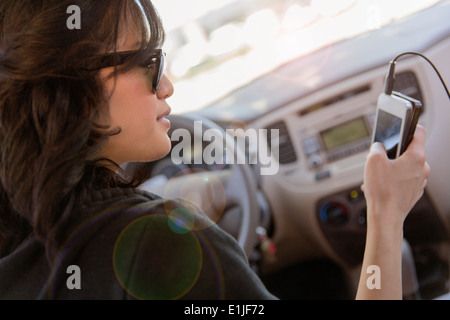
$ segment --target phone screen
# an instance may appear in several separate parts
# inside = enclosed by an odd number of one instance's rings
[[[374,142],[379,142],[383,143],[387,151],[388,157],[395,160],[401,133],[402,119],[396,116],[386,112],[382,110],[378,110],[378,117],[375,131]]]

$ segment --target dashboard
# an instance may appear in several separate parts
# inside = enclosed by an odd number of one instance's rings
[[[378,96],[383,90],[387,64],[335,84],[301,99],[292,102],[253,122],[252,126],[260,128],[280,128],[280,172],[274,177],[263,177],[262,185],[275,208],[284,217],[274,221],[282,229],[285,224],[302,226],[303,235],[296,235],[287,231],[280,234],[280,241],[299,244],[303,241],[320,245],[310,247],[309,255],[324,252],[347,265],[356,265],[361,259],[364,245],[365,217],[365,203],[361,188],[365,158],[370,145]],[[420,59],[410,58],[398,64],[395,90],[412,96],[422,101],[425,106],[419,122],[427,129],[428,141],[447,140],[450,134],[442,117],[448,114],[443,107],[438,110],[433,107],[446,103],[445,96],[440,102],[425,93],[431,92],[430,83],[434,83],[437,89],[441,89],[433,79],[435,75]],[[445,184],[436,183],[432,176],[427,192],[420,204],[431,209],[438,219],[448,220],[450,205],[445,195],[447,189]],[[440,162],[438,152],[430,142],[427,151],[427,157],[432,168]],[[450,42],[447,38],[434,47],[435,51],[450,52]],[[448,61],[441,61],[440,66],[444,70],[449,67]],[[445,229],[438,233],[445,237]],[[433,49],[428,55],[433,59]],[[440,60],[438,53],[434,60]],[[439,173],[449,173],[448,169]]]
[[[277,163],[277,172],[262,176],[259,163],[251,164],[258,189],[257,199],[261,212],[261,225],[276,248],[276,259],[261,259],[257,269],[262,278],[284,273],[285,269],[306,261],[329,259],[343,269],[352,296],[356,291],[364,251],[366,230],[366,202],[361,188],[365,161],[371,142],[378,98],[384,89],[389,62],[401,53],[414,51],[423,54],[435,64],[446,82],[450,82],[450,0],[445,0],[419,13],[378,30],[325,47],[311,54],[295,59],[242,87],[203,109],[192,112],[191,116],[210,120],[225,130],[231,129],[277,131],[279,139],[271,139],[270,133],[263,142],[265,150],[278,150],[271,159]],[[425,60],[417,56],[410,55],[397,60],[394,90],[421,101],[423,106],[419,121],[427,131],[426,154],[431,172],[425,192],[405,221],[404,232],[405,241],[411,248],[422,296],[429,299],[448,292],[450,283],[450,196],[450,168],[447,160],[450,156],[450,105],[448,97],[435,71]],[[218,171],[227,169],[227,165],[176,165],[167,157],[149,166],[150,178],[148,187],[161,190],[170,178],[184,171]],[[246,159],[258,159],[258,149],[248,143],[244,148]],[[182,155],[190,159],[201,157],[201,149],[192,148]],[[233,218],[227,231],[236,236]]]
[[[450,1],[443,1],[421,13],[421,22],[428,27],[419,29],[414,16],[372,33],[324,48],[312,54],[292,61],[198,112],[226,128],[239,121],[248,128],[279,130],[278,156],[279,170],[275,175],[259,176],[259,182],[272,211],[274,231],[272,236],[281,258],[277,263],[265,262],[262,273],[274,273],[301,260],[329,257],[345,268],[351,282],[356,286],[365,243],[365,201],[361,188],[365,159],[370,146],[378,97],[383,92],[389,61],[402,52],[415,51],[424,54],[437,66],[444,79],[450,81],[450,21]],[[421,57],[409,56],[397,62],[395,90],[421,101],[424,107],[419,122],[427,131],[427,160],[432,170],[425,193],[405,222],[405,237],[412,246],[419,274],[429,266],[418,261],[439,261],[444,263],[444,271],[436,276],[448,279],[450,208],[449,186],[450,172],[447,159],[450,155],[450,125],[450,104],[441,82],[433,69]],[[268,138],[267,147],[274,148],[272,141]]]

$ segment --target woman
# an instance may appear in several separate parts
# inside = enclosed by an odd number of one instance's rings
[[[276,299],[265,287],[248,265],[245,255],[232,237],[222,231],[193,206],[180,200],[165,200],[135,188],[142,182],[138,177],[129,178],[118,167],[127,162],[146,162],[160,159],[170,151],[170,140],[167,134],[170,124],[165,118],[171,111],[165,100],[173,94],[173,86],[162,71],[164,57],[160,50],[164,37],[162,25],[150,1],[118,0],[3,0],[0,4],[0,206],[0,299]],[[362,273],[357,298],[401,298],[401,246],[403,222],[408,212],[423,193],[429,171],[424,155],[424,130],[420,126],[407,152],[398,161],[389,161],[382,146],[375,144],[368,157],[364,186],[368,204],[368,236],[363,268],[377,264],[383,272],[381,290],[370,290],[366,285],[367,273]],[[81,11],[81,30],[67,28],[67,7],[77,5]],[[180,217],[191,224],[180,226],[173,222],[172,216]]]

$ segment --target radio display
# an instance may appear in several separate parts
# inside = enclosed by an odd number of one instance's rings
[[[321,132],[321,136],[326,150],[333,149],[347,144],[370,136],[370,134],[363,117],[361,117],[344,123],[329,129]]]

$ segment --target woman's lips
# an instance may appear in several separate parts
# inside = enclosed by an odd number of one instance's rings
[[[161,119],[156,120],[160,123],[168,127],[169,128],[170,128],[171,124],[169,120],[165,118],[159,118]]]
[[[165,117],[169,115],[170,115],[171,111],[170,107],[165,113],[157,118],[157,122],[158,122],[170,128],[170,121],[166,118]]]

